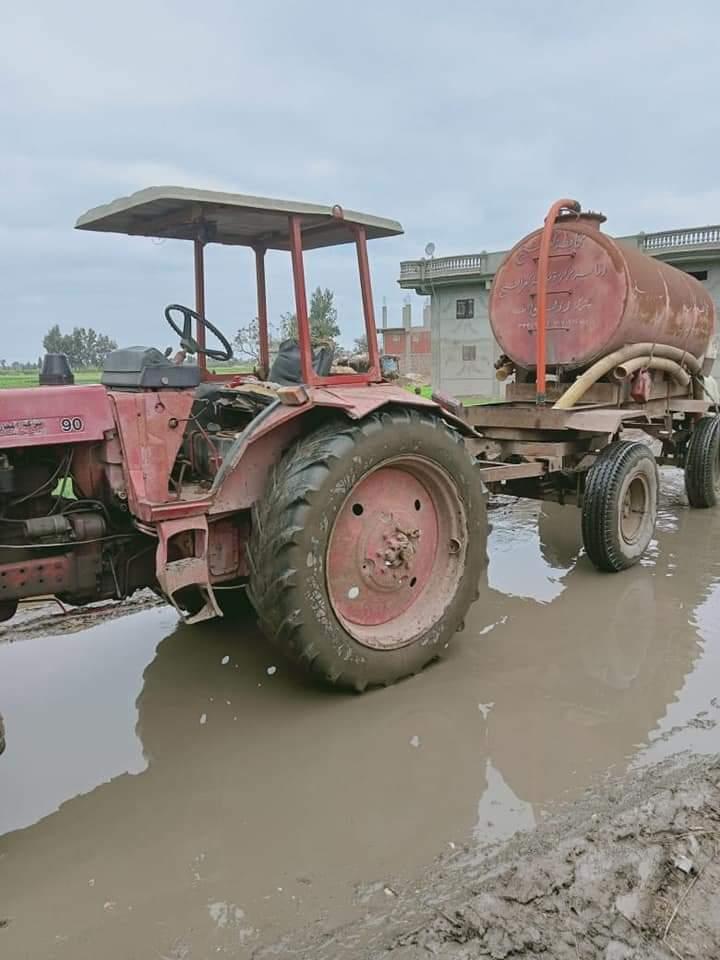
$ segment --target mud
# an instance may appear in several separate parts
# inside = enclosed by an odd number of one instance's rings
[[[490,843],[531,844],[562,811],[606,795],[608,783],[645,783],[643,772],[681,749],[708,755],[720,752],[718,669],[720,665],[720,512],[688,511],[678,477],[667,471],[657,540],[643,565],[616,577],[596,574],[580,554],[577,511],[507,500],[493,508],[488,578],[460,636],[444,660],[409,681],[359,697],[332,694],[307,685],[270,651],[251,622],[182,627],[168,607],[149,607],[118,618],[115,609],[70,619],[49,612],[0,636],[0,708],[7,725],[7,749],[0,762],[0,955],[9,958],[163,958],[248,957],[266,950],[318,950],[337,927],[354,937],[356,956],[373,947],[369,935],[392,923],[387,908],[419,910],[416,928],[427,932],[427,944],[387,940],[381,947],[452,956],[481,956],[479,938],[462,943],[446,934],[464,923],[423,914],[426,885],[413,882],[440,856],[427,878],[437,900],[442,876],[452,876],[446,899],[461,914],[469,900],[465,875]],[[476,893],[499,897],[500,887],[482,886]],[[580,938],[576,957],[595,956]],[[530,858],[533,849],[517,846],[519,856]],[[517,911],[539,908],[534,899]],[[703,840],[697,864],[709,849]]]
[[[393,891],[394,907],[341,929],[319,935],[309,929],[256,952],[257,960],[286,955],[301,960],[392,957],[399,960],[439,957],[444,960],[557,958],[602,960],[720,958],[720,758],[712,762],[664,764],[644,772],[640,777],[615,783],[599,795],[576,802],[566,815],[557,815],[532,832],[484,853],[475,850],[445,858],[419,882]]]

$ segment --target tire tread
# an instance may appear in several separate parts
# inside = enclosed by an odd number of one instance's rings
[[[361,691],[369,684],[357,669],[350,676],[335,664],[324,659],[313,637],[312,625],[303,622],[296,551],[304,528],[304,516],[309,510],[314,498],[320,496],[333,466],[344,457],[351,455],[361,435],[370,437],[381,431],[414,424],[443,431],[448,443],[464,445],[459,432],[437,416],[418,413],[413,409],[399,408],[374,413],[359,421],[334,419],[298,441],[271,471],[264,495],[253,507],[248,552],[250,574],[248,593],[264,633],[289,659],[334,685]]]
[[[713,460],[720,456],[720,416],[707,416],[699,420],[693,428],[688,446],[684,471],[686,493],[691,507],[701,509],[713,507],[718,503],[718,496],[713,477]]]
[[[619,548],[615,536],[617,528],[617,500],[622,482],[631,466],[645,457],[653,457],[650,449],[643,443],[622,440],[611,443],[602,450],[587,475],[582,506],[582,534],[587,555],[598,569],[607,572],[618,572],[632,564]]]

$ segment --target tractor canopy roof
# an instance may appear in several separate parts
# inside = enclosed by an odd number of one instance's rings
[[[344,209],[338,205],[329,206],[174,186],[157,186],[147,188],[102,206],[95,207],[79,217],[76,223],[78,229],[162,238],[175,238],[270,249],[286,250],[290,248],[289,216],[301,217],[303,249],[311,249],[356,241],[353,225],[364,227],[369,239],[403,234],[403,228],[398,222]]]

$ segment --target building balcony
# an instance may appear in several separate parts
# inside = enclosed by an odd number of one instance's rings
[[[492,279],[503,256],[495,262],[499,255],[484,253],[405,261],[401,262],[399,283],[402,288],[416,289],[421,293],[430,292],[435,282],[446,284],[454,280],[458,281]]]
[[[713,261],[720,260],[720,225],[709,226],[637,235],[638,246],[647,254],[673,262],[685,262],[698,260]]]
[[[443,285],[471,281],[485,281],[488,286],[508,251],[500,251],[404,261],[400,263],[400,276],[398,282],[401,288],[414,289],[421,294],[431,294],[434,284]],[[683,263],[700,260],[705,261],[720,261],[720,225],[641,234],[618,238],[620,242],[635,246],[649,255],[675,263]]]

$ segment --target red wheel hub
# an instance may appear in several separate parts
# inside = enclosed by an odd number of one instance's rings
[[[362,478],[349,494],[336,517],[328,547],[326,571],[329,595],[336,615],[348,632],[367,646],[385,649],[404,645],[435,622],[448,602],[448,587],[454,587],[461,568],[460,516],[464,516],[451,479],[437,466],[421,459],[408,457],[383,465]]]

